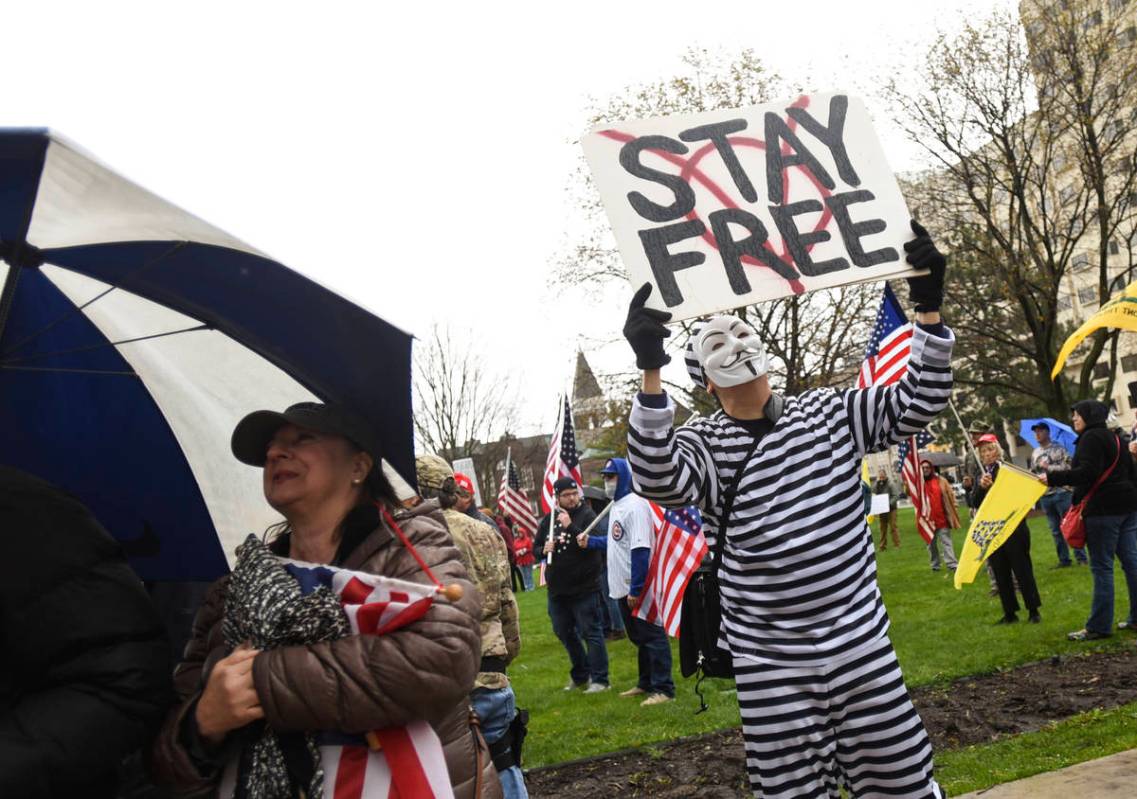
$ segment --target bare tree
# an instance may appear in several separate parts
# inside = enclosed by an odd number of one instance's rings
[[[894,105],[896,120],[930,157],[935,169],[915,185],[920,215],[955,257],[949,285],[954,325],[960,335],[958,381],[988,395],[990,403],[1010,392],[1019,404],[1064,415],[1072,398],[1093,395],[1093,371],[1110,336],[1104,330],[1092,338],[1075,385],[1050,380],[1050,371],[1069,326],[1058,323],[1063,309],[1069,307],[1068,275],[1089,259],[1084,250],[1092,247],[1099,276],[1099,302],[1110,294],[1109,242],[1120,235],[1128,244],[1133,234],[1128,202],[1135,175],[1133,160],[1119,161],[1126,139],[1118,115],[1128,115],[1137,98],[1132,56],[1110,61],[1110,51],[1118,34],[1114,18],[1087,17],[1086,4],[1065,4],[1082,10],[1062,10],[1059,3],[1025,4],[1024,15],[1030,24],[1030,43],[1018,18],[1002,12],[965,24],[957,35],[940,34],[922,64],[919,90],[912,92],[893,81],[885,92]]]
[[[516,396],[507,377],[494,373],[469,344],[457,345],[449,330],[435,325],[423,347],[416,348],[414,361],[415,427],[419,449],[436,453],[450,460],[465,457],[473,457],[478,468],[478,479],[483,492],[494,492],[493,468],[505,455],[505,449],[488,443],[516,425]]]

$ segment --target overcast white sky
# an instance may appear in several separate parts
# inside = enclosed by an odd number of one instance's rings
[[[418,335],[438,321],[468,332],[480,352],[513,368],[524,406],[522,433],[550,426],[557,391],[567,383],[579,333],[602,339],[617,336],[630,290],[624,285],[598,302],[579,296],[554,296],[546,286],[550,263],[577,223],[565,190],[576,161],[589,97],[608,97],[631,84],[675,75],[688,45],[732,52],[753,47],[772,69],[792,81],[865,95],[895,171],[914,167],[916,152],[882,128],[888,115],[869,94],[881,76],[910,69],[937,28],[1012,1],[941,0],[935,8],[910,2],[703,2],[429,3],[321,2],[69,3],[3,2],[4,43],[0,47],[4,91],[0,124],[54,127],[130,178]],[[598,372],[628,368],[631,354],[622,343],[588,352]]]

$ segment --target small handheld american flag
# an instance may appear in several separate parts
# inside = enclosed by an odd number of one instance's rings
[[[332,733],[317,736],[324,776],[324,799],[392,799],[396,797],[453,798],[453,793],[440,739],[427,721],[413,721],[402,727],[373,731],[364,736],[348,736]],[[284,568],[299,582],[303,595],[321,589],[331,590],[340,600],[351,626],[352,635],[383,635],[398,629],[422,617],[430,608],[438,591],[436,586],[388,578],[377,575],[287,560]]]
[[[652,502],[652,508],[655,515],[655,538],[650,559],[648,573],[639,603],[634,612],[637,617],[661,626],[673,637],[679,637],[682,601],[687,585],[709,550],[702,529],[701,515],[694,505],[664,511]]]

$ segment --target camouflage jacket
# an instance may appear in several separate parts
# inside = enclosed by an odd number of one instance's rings
[[[482,597],[482,617],[481,621],[482,657],[500,658],[505,663],[512,661],[520,650],[518,608],[512,590],[507,548],[498,531],[456,510],[448,509],[443,511],[443,515],[472,581],[477,585]],[[509,686],[508,676],[501,672],[479,672],[474,688],[500,689]]]

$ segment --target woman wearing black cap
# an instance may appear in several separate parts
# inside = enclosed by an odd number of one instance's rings
[[[1093,582],[1093,595],[1090,614],[1084,629],[1067,634],[1071,640],[1093,640],[1109,636],[1112,632],[1114,604],[1113,559],[1117,556],[1125,573],[1130,603],[1129,615],[1118,628],[1133,628],[1137,615],[1137,489],[1134,485],[1134,464],[1127,448],[1116,434],[1107,428],[1109,409],[1103,402],[1085,399],[1072,407],[1072,425],[1078,435],[1071,467],[1067,469],[1050,469],[1038,479],[1049,485],[1069,485],[1074,487],[1073,502],[1077,504],[1088,498],[1082,511]]]
[[[316,403],[300,403],[281,413],[260,410],[244,418],[233,432],[232,449],[239,461],[262,468],[265,499],[284,517],[267,546],[276,556],[427,584],[426,568],[440,581],[464,586],[462,598],[435,602],[421,619],[384,635],[350,635],[323,640],[303,637],[309,618],[297,621],[298,642],[258,651],[245,645],[233,646],[226,628],[272,614],[302,613],[291,593],[278,602],[272,592],[245,591],[243,567],[213,585],[194,624],[194,635],[174,676],[178,700],[155,745],[154,769],[163,781],[194,790],[213,787],[228,795],[310,795],[322,758],[308,733],[357,735],[422,720],[429,722],[441,741],[456,797],[501,797],[500,786],[483,741],[470,726],[466,700],[479,665],[479,603],[443,522],[430,516],[399,517],[393,493],[382,473],[378,447],[367,428],[341,409]],[[266,727],[276,734],[275,758],[260,757]],[[263,792],[266,784],[279,786],[279,792]],[[268,557],[270,573],[278,562]]]

